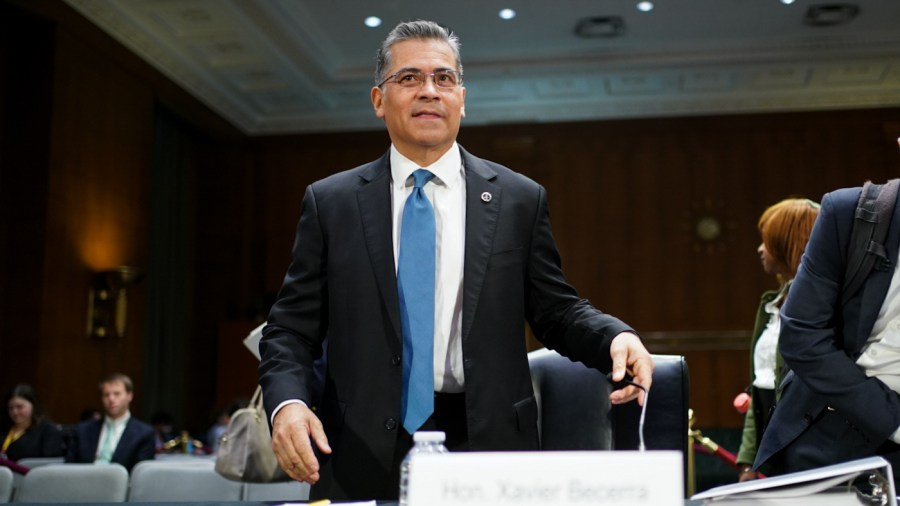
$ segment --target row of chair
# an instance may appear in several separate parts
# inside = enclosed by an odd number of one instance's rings
[[[652,355],[655,364],[652,389],[646,412],[646,426],[642,428],[641,409],[634,403],[612,406],[608,398],[611,387],[604,374],[572,361],[552,350],[542,349],[529,352],[529,362],[538,408],[538,425],[542,450],[635,450],[645,435],[648,450],[677,450],[682,452],[686,484],[688,479],[688,438],[689,374],[684,357],[675,355]],[[69,502],[81,497],[83,501],[164,501],[243,500],[274,501],[307,500],[308,485],[294,482],[275,484],[245,484],[229,481],[214,472],[214,461],[207,459],[144,461],[135,467],[129,481],[127,472],[108,466],[66,464],[51,466],[45,471],[35,467],[21,482],[14,500],[21,502],[37,502],[57,496]],[[113,486],[89,486],[87,473],[105,468],[111,476],[105,478],[120,484]],[[104,499],[79,495],[105,490],[111,491]],[[70,478],[75,477],[72,490],[63,491]],[[0,475],[0,502],[4,502],[2,482]]]
[[[17,480],[8,468],[0,467],[0,502],[126,502],[217,501],[304,501],[308,499],[309,485],[297,482],[289,482],[266,484],[244,483],[227,480],[214,471],[214,461],[206,459],[158,460],[139,462],[130,473],[121,465],[74,464],[54,463],[32,468],[26,475]]]

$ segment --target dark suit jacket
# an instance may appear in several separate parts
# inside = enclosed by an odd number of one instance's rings
[[[321,480],[312,490],[313,498],[356,499],[396,497],[396,491],[385,491],[399,431],[402,342],[396,276],[393,256],[389,153],[375,161],[314,183],[306,189],[289,269],[261,340],[260,380],[268,413],[285,399],[312,399],[312,367],[327,334],[327,366],[322,404],[317,413],[324,425],[333,454],[321,459]],[[545,190],[540,185],[500,165],[474,157],[462,149],[466,183],[466,225],[462,321],[461,325],[469,441],[472,450],[534,450],[538,448],[537,413],[524,340],[524,324],[527,319],[536,337],[548,347],[607,372],[610,368],[609,344],[614,336],[630,328],[620,321],[595,309],[566,282],[550,227]]]
[[[63,443],[62,432],[58,426],[52,423],[46,422],[38,425],[30,427],[23,435],[9,446],[6,453],[8,459],[15,461],[25,458],[54,457],[62,457],[64,452]]]
[[[139,420],[132,416],[129,420],[118,444],[112,456],[112,462],[121,464],[130,471],[132,467],[140,461],[153,459],[155,455],[154,432],[152,426]],[[67,451],[66,462],[85,463],[90,463],[95,461],[103,419],[81,422],[76,426],[73,439]]]
[[[840,303],[842,283],[855,207],[862,189],[854,188],[835,191],[823,197],[821,209],[788,297],[782,309],[782,326],[779,347],[785,361],[792,371],[784,381],[782,395],[760,445],[755,466],[760,467],[783,450],[803,455],[807,467],[820,466],[874,455],[876,450],[900,425],[900,396],[878,379],[868,377],[856,362],[876,320],[893,276],[893,270],[873,270],[860,290],[842,307]],[[895,206],[890,231],[886,243],[887,254],[892,263],[897,262],[900,239],[900,206]],[[806,447],[804,433],[812,428],[832,444],[817,449]]]

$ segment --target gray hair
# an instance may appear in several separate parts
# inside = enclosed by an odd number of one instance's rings
[[[374,76],[376,85],[384,80],[384,74],[390,67],[392,63],[391,49],[395,44],[409,40],[436,40],[445,42],[451,49],[456,59],[457,65],[457,70],[461,75],[463,70],[460,55],[460,42],[458,36],[450,29],[431,21],[417,20],[398,24],[388,35],[382,43],[376,54]]]

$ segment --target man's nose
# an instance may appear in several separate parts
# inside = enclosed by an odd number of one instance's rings
[[[434,74],[426,74],[424,80],[420,85],[419,90],[420,94],[425,94],[430,96],[438,94],[437,86],[435,80],[436,78]]]

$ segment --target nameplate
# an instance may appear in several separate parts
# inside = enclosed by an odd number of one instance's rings
[[[682,455],[676,451],[578,451],[574,452],[467,452],[415,455],[410,465],[409,506],[501,506],[505,505],[578,506],[598,504],[620,506],[684,506]]]

